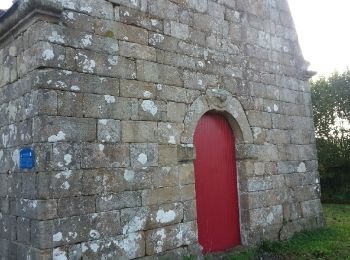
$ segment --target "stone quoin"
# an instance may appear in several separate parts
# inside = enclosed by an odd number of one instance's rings
[[[239,214],[240,245],[256,245],[265,240],[285,240],[296,232],[322,226],[324,222],[320,199],[320,188],[310,93],[308,64],[303,58],[290,12],[286,0],[18,0],[0,18],[0,259],[155,259],[163,257],[178,259],[187,255],[201,256],[202,248],[198,240],[195,161],[194,132],[199,121],[209,110],[221,114],[229,124],[235,138],[235,144]]]

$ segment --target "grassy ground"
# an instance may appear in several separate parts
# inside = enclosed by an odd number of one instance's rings
[[[266,242],[256,249],[252,249],[242,252],[238,252],[224,258],[230,260],[273,259],[304,260],[319,259],[329,259],[350,260],[350,205],[345,205],[328,204],[323,205],[327,224],[325,228],[309,232],[304,232],[296,235],[290,240],[286,242]]]

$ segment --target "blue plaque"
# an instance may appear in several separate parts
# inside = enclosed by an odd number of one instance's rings
[[[20,168],[23,169],[33,169],[35,164],[35,158],[33,149],[29,148],[25,148],[20,151]]]

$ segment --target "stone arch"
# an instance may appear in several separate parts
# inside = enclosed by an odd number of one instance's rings
[[[193,136],[198,122],[205,113],[209,111],[219,111],[226,118],[230,125],[236,138],[237,171],[239,200],[240,216],[240,221],[241,241],[242,245],[248,245],[249,227],[249,219],[246,214],[249,210],[244,191],[244,186],[247,179],[251,174],[251,168],[246,166],[254,162],[256,158],[252,156],[250,150],[253,145],[253,135],[247,118],[243,108],[238,99],[234,97],[227,91],[220,89],[208,89],[206,94],[199,97],[194,101],[185,116],[184,123],[185,127],[181,137],[181,141],[183,145],[188,145],[192,146],[193,142]]]
[[[223,113],[223,114],[229,122],[237,139],[237,142],[241,144],[253,144],[253,137],[249,123],[243,108],[240,102],[227,91],[222,89],[208,89],[206,94],[199,97],[194,101],[185,116],[184,123],[185,126],[184,131],[181,137],[181,142],[185,144],[193,144],[193,135],[198,122],[201,117],[207,112],[213,110],[218,111]]]

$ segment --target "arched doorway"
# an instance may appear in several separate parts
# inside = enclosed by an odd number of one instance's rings
[[[240,238],[240,229],[238,200],[237,177],[235,150],[235,138],[232,130],[227,120],[221,114],[214,112],[207,112],[202,116],[197,125],[194,136],[194,142],[196,150],[196,159],[194,163],[195,171],[195,180],[197,211],[198,233],[200,245],[203,247],[203,253],[217,252],[229,249],[241,243]]]

